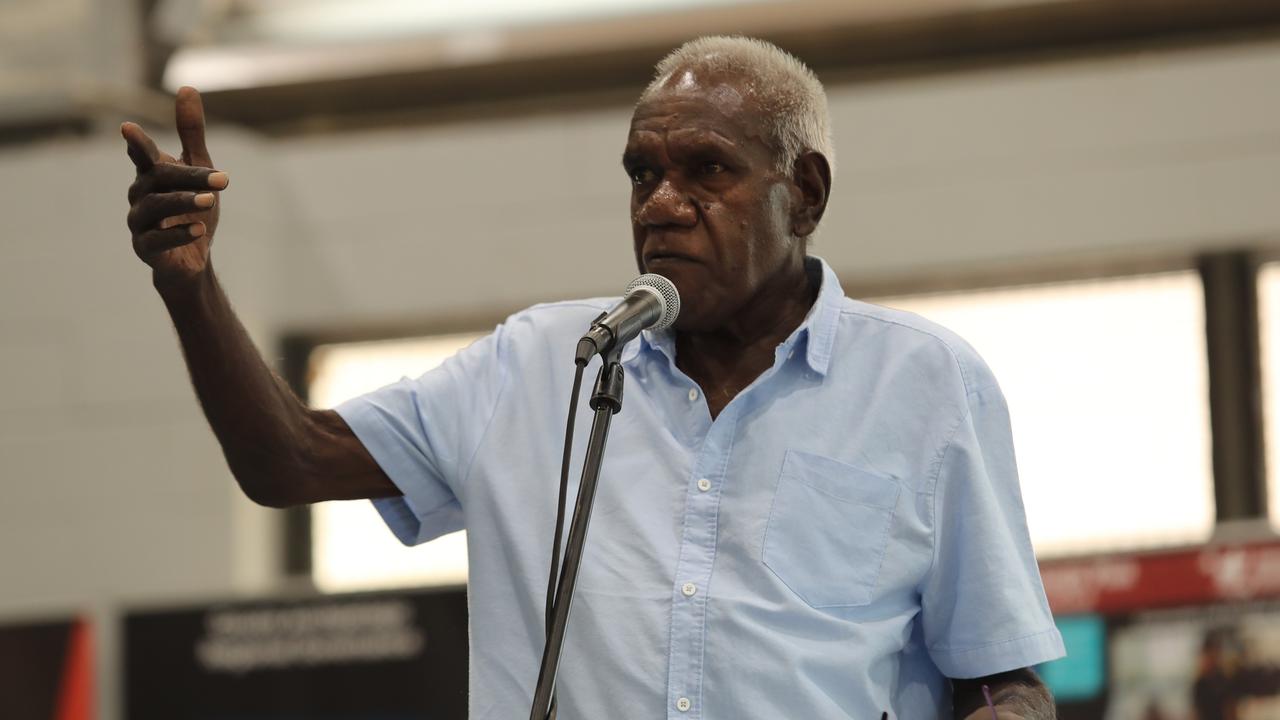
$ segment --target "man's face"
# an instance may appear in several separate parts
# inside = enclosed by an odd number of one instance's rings
[[[682,298],[682,312],[676,327],[690,332],[721,329],[748,305],[766,295],[771,282],[803,255],[803,241],[794,239],[790,226],[791,186],[786,177],[774,170],[775,156],[756,108],[740,84],[732,79],[706,82],[685,71],[676,72],[661,92],[635,109],[623,161],[632,183],[631,208],[634,248],[640,271],[661,274],[674,282]]]

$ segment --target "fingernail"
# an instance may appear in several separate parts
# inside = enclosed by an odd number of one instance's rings
[[[213,206],[215,201],[215,197],[213,193],[200,193],[195,196],[194,201],[195,206],[199,208],[209,208]]]
[[[225,189],[229,183],[229,176],[224,172],[219,171],[210,174],[207,179],[208,184],[211,188],[218,189]]]
[[[194,237],[200,237],[205,233],[206,229],[203,223],[197,223],[189,226],[189,230],[190,234]]]

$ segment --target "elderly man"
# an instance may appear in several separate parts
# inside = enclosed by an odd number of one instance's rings
[[[635,110],[624,154],[637,265],[674,281],[685,307],[673,331],[646,332],[621,353],[631,386],[610,443],[559,677],[559,717],[570,718],[989,718],[994,710],[1004,719],[1053,717],[1052,700],[1028,667],[1061,656],[1063,647],[1045,602],[1021,507],[1005,404],[989,369],[961,339],[918,317],[846,299],[832,270],[806,250],[828,203],[833,160],[823,88],[806,66],[769,44],[742,38],[702,38],[664,58]],[[233,314],[209,263],[225,174],[211,170],[198,94],[184,88],[176,103],[183,158],[164,156],[135,124],[122,127],[139,174],[130,194],[133,242],[174,320],[197,393],[239,484],[258,502],[276,507],[334,499],[371,498],[400,540],[415,544],[464,527],[470,532],[471,717],[509,719],[527,714],[543,639],[542,604],[555,510],[561,427],[575,341],[610,299],[561,302],[521,311],[440,368],[325,411],[308,409],[268,370]]]

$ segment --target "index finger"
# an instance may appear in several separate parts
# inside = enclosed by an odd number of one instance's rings
[[[205,122],[202,101],[198,91],[191,87],[185,86],[179,89],[175,102],[175,113],[176,127],[183,147],[182,158],[187,164],[205,167],[213,167],[212,161],[205,144]]]
[[[162,155],[155,143],[140,126],[132,122],[124,122],[121,127],[121,133],[127,144],[127,153],[138,171],[143,172],[148,170],[161,160]]]
[[[160,162],[155,165],[152,172],[152,183],[150,187],[153,191],[166,192],[177,190],[223,190],[229,185],[229,179],[226,173],[209,168],[175,163]]]

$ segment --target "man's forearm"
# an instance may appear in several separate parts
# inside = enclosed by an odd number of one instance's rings
[[[232,309],[211,268],[188,286],[159,289],[175,326],[195,391],[206,416],[221,445],[230,468],[246,494],[257,503],[281,507],[298,501],[287,490],[292,481],[300,481],[307,471],[309,448],[314,442],[308,411],[287,386],[269,369]]]
[[[983,687],[987,687],[995,712],[995,717],[1001,720],[1056,720],[1056,711],[1052,696],[1032,671],[1026,669],[965,681],[953,680],[953,705],[955,720],[994,720]]]
[[[967,715],[964,720],[1041,720],[1056,720],[1056,712],[1052,700],[1045,690],[1016,685],[1002,689],[999,693],[993,693],[993,700],[995,711],[995,719],[992,716],[990,707],[984,707]]]

